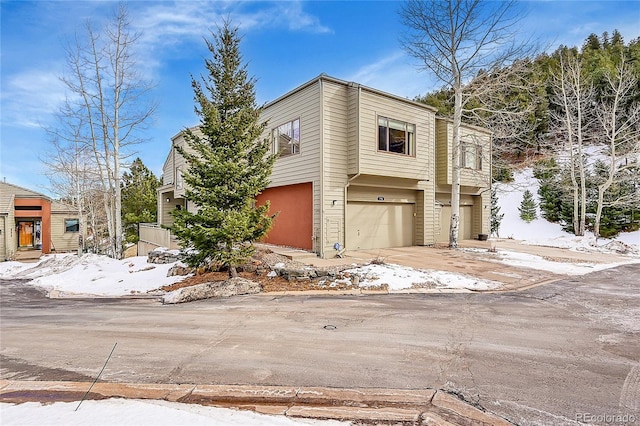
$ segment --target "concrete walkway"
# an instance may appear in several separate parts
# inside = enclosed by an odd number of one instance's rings
[[[150,399],[256,411],[264,414],[303,418],[314,418],[378,424],[454,425],[510,425],[511,423],[493,414],[482,411],[450,394],[439,390],[430,389],[414,390],[392,389],[338,389],[314,387],[252,386],[222,385],[96,383],[92,388],[89,382],[14,381],[0,380],[0,402],[11,403],[20,403],[32,401],[45,403],[81,401],[86,393],[86,399],[99,400],[109,398]]]

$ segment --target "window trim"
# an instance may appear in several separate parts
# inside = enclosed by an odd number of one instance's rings
[[[376,114],[376,152],[398,155],[405,157],[416,157],[417,147],[417,124],[403,120],[392,118],[384,115]],[[402,122],[405,127],[405,135],[413,134],[412,140],[407,140],[407,136],[405,136],[405,146],[409,152],[408,153],[391,151],[389,141],[389,121]],[[386,142],[387,149],[380,149],[380,120],[382,119],[387,120],[387,125],[384,127],[387,129],[386,134],[387,141]],[[413,132],[411,132],[407,129],[408,125],[413,127]]]
[[[301,120],[299,115],[298,117],[282,122],[271,129],[270,133],[271,139],[271,146],[272,152],[280,158],[285,158],[299,155],[301,152],[301,141],[302,137]],[[275,132],[280,128],[290,123],[292,124],[292,131],[294,128],[293,123],[297,122],[298,135],[297,144],[291,145],[294,147],[293,152],[285,155],[281,155],[276,139],[277,139]],[[297,151],[295,148],[297,145]]]
[[[461,141],[461,168],[473,170],[481,171],[483,167],[482,154],[483,156],[483,147],[481,144],[472,142],[465,141]],[[471,165],[467,165],[467,150],[472,146],[475,159],[475,164]]]
[[[79,218],[65,218],[64,221],[64,229],[65,229],[64,233],[79,233],[80,231],[80,222]],[[78,229],[76,230],[68,230],[67,221],[76,221],[77,223],[76,225]]]

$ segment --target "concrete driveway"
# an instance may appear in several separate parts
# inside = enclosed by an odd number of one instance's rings
[[[270,250],[307,264],[318,266],[343,265],[353,263],[367,263],[375,260],[407,266],[418,269],[427,269],[453,272],[502,283],[501,291],[521,290],[552,282],[566,277],[567,275],[544,270],[496,262],[496,253],[489,253],[490,243],[486,241],[464,240],[460,242],[461,249],[475,249],[474,251],[450,250],[444,244],[434,247],[419,246],[346,251],[343,258],[318,259],[314,254],[294,249],[268,245]],[[511,239],[500,239],[495,242],[498,253],[506,251],[536,255],[551,261],[566,263],[617,264],[640,263],[640,257],[605,253],[583,252],[551,247],[527,245]]]

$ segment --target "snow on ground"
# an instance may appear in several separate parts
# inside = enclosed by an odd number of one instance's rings
[[[534,198],[539,205],[538,192],[539,185],[538,180],[534,177],[532,168],[526,168],[514,174],[514,181],[510,183],[499,183],[495,184],[500,213],[504,214],[499,231],[499,237],[520,240],[525,244],[563,248],[580,251],[590,251],[604,253],[616,253],[622,242],[631,249],[631,254],[640,255],[640,231],[621,234],[613,240],[601,238],[596,241],[595,236],[589,232],[583,237],[577,237],[572,234],[565,232],[559,224],[550,222],[542,218],[539,206],[537,210],[538,218],[529,223],[519,218],[519,207],[523,198],[524,191],[528,189],[534,196]]]
[[[517,267],[522,267],[546,271],[558,274],[573,275],[582,275],[593,272],[611,268],[623,263],[589,263],[585,262],[575,263],[567,263],[549,260],[539,256],[531,254],[504,250],[499,250],[484,258],[487,260],[506,264]],[[481,251],[486,253],[486,250],[476,249],[466,249],[466,251]]]
[[[371,264],[356,268],[343,271],[349,274],[358,276],[360,287],[365,288],[376,287],[387,284],[389,291],[399,291],[407,289],[430,288],[451,289],[487,290],[501,287],[501,283],[476,278],[471,276],[443,271],[431,270],[419,270],[394,264]]]
[[[147,263],[147,256],[132,257],[122,260],[116,260],[105,256],[93,254],[85,254],[79,258],[75,255],[61,254],[43,256],[38,263],[0,262],[0,278],[14,278],[33,279],[29,284],[42,287],[50,291],[106,296],[113,296],[145,293],[180,280],[184,277],[167,277],[167,272],[173,264],[153,264]]]
[[[77,412],[78,402],[58,402],[44,405],[36,402],[17,404],[0,403],[0,424],[5,425],[19,425],[23,426],[34,425],[50,426],[57,425],[71,426],[78,425],[110,426],[117,425],[121,426],[134,425],[138,426],[187,425],[258,425],[281,426],[308,425],[336,426],[349,424],[344,422],[295,419],[283,416],[272,416],[246,411],[154,400],[107,399],[99,401],[88,400],[83,402]]]

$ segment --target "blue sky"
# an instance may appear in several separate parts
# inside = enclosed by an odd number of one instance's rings
[[[439,85],[426,73],[418,71],[416,62],[404,53],[399,42],[402,27],[398,14],[400,1],[263,1],[253,2],[219,1],[132,1],[128,3],[133,29],[141,32],[139,61],[143,75],[156,84],[152,94],[160,106],[145,136],[148,142],[137,146],[138,155],[158,177],[170,146],[170,138],[183,128],[197,124],[189,76],[204,73],[203,58],[209,55],[202,37],[211,38],[210,33],[222,19],[229,17],[243,37],[241,49],[251,75],[257,78],[256,92],[258,104],[270,101],[322,73],[409,98],[437,89]],[[110,1],[0,1],[1,34],[0,113],[0,179],[49,194],[48,185],[40,159],[47,151],[49,142],[43,127],[55,124],[54,116],[65,97],[65,90],[59,78],[65,70],[63,45],[89,18],[98,26],[110,16],[117,3]],[[640,1],[521,1],[519,6],[529,11],[519,28],[523,39],[532,37],[553,51],[559,45],[580,45],[589,34],[619,29],[626,42],[640,36]]]

